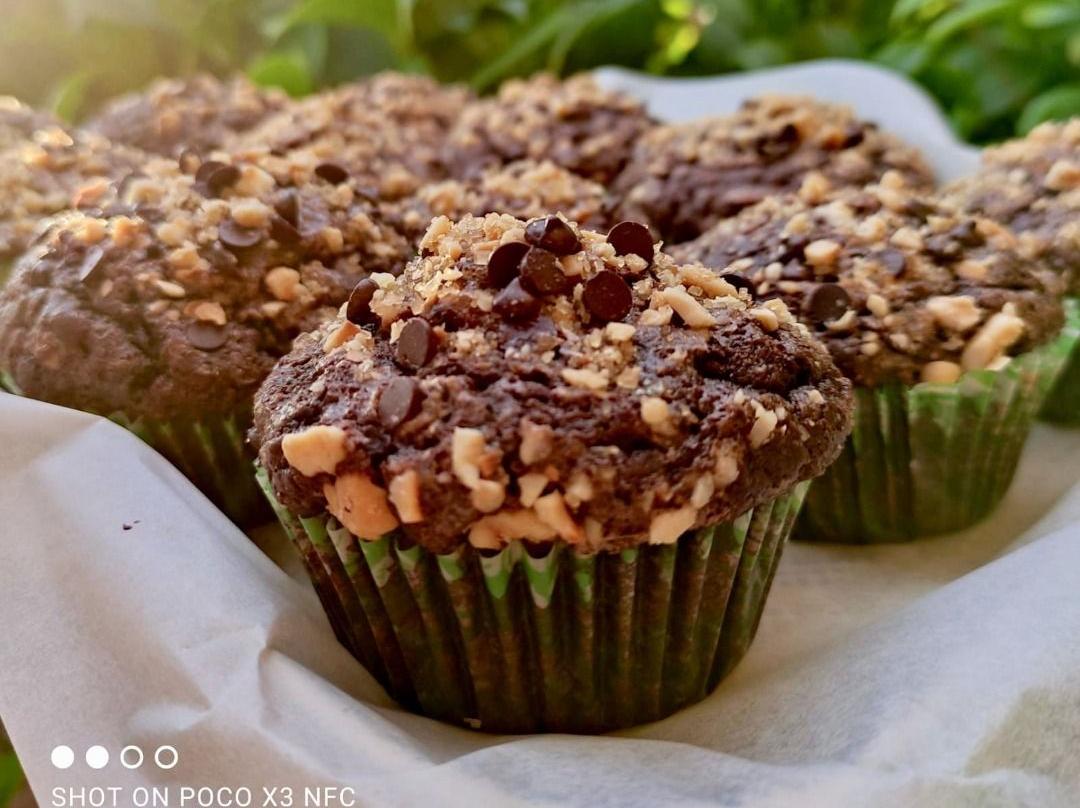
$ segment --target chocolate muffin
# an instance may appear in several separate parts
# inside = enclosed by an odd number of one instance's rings
[[[10,387],[31,397],[116,418],[161,450],[235,518],[241,520],[260,498],[251,496],[242,442],[257,385],[298,334],[315,326],[346,299],[357,281],[372,272],[399,272],[408,248],[403,238],[381,222],[377,210],[345,182],[331,182],[306,163],[293,163],[287,171],[282,157],[266,163],[230,162],[218,160],[156,158],[138,174],[110,187],[96,214],[74,211],[60,215],[17,265],[0,298],[0,366]]]
[[[441,85],[428,78],[394,73],[385,73],[319,93],[295,102],[238,139],[237,148],[286,155],[301,151],[350,174],[368,196],[380,199],[399,199],[417,190],[424,183],[443,179],[448,175],[442,160],[442,145],[451,126],[472,96],[466,88],[456,85]]]
[[[622,202],[617,215],[647,221],[657,234],[671,244],[691,240],[717,222],[775,194],[797,191],[809,172],[822,173],[832,184],[858,187],[876,180],[889,170],[900,171],[914,187],[931,187],[932,173],[917,151],[856,117],[849,108],[802,97],[767,95],[747,100],[734,114],[656,128],[636,144],[631,160],[613,187]]]
[[[856,429],[840,461],[812,487],[797,536],[804,538],[856,542],[898,540],[959,529],[987,514],[1007,489],[1029,428],[1043,396],[1040,375],[1060,369],[1061,349],[1049,345],[1063,326],[1059,277],[1033,267],[1019,251],[1019,238],[1001,224],[914,192],[892,171],[879,184],[861,189],[832,190],[822,174],[809,175],[799,195],[771,198],[714,227],[694,241],[671,250],[679,261],[699,260],[746,285],[758,300],[781,298],[818,337],[856,387]]]
[[[457,176],[470,177],[489,169],[522,159],[549,160],[585,178],[604,185],[612,181],[626,163],[635,144],[654,124],[641,102],[624,94],[602,89],[588,75],[580,75],[561,81],[546,73],[525,80],[514,79],[504,83],[495,96],[475,102],[465,109],[449,136],[447,161]]]
[[[13,110],[11,118],[0,117],[0,155],[0,281],[8,263],[26,248],[47,216],[69,208],[94,207],[106,192],[110,181],[117,179],[134,170],[147,158],[136,149],[114,145],[101,136],[64,127],[49,117],[20,108]]]
[[[10,147],[31,139],[36,131],[54,128],[63,128],[62,123],[52,114],[32,108],[11,96],[0,95],[0,150],[5,150]]]
[[[608,202],[604,187],[546,161],[538,162],[525,160],[500,168],[490,170],[470,180],[448,180],[423,186],[415,193],[385,208],[391,220],[399,230],[418,243],[434,218],[441,216],[456,220],[468,215],[480,216],[495,212],[508,214],[523,219],[537,218],[549,213],[558,213],[589,229],[606,229]]]
[[[700,265],[680,265],[657,250],[644,225],[623,221],[605,237],[553,215],[529,221],[493,215],[434,220],[403,276],[377,275],[359,285],[336,319],[300,339],[270,375],[257,396],[253,439],[271,489],[343,640],[402,702],[440,718],[496,731],[597,731],[654,719],[704,695],[741,655],[751,639],[787,527],[793,522],[803,484],[834,460],[850,424],[850,385],[779,300],[760,305]],[[600,668],[620,648],[627,655],[608,672]]]
[[[286,95],[278,90],[257,87],[240,74],[224,80],[203,74],[183,79],[163,79],[156,81],[143,91],[123,96],[110,102],[86,123],[86,127],[116,142],[136,147],[146,152],[175,157],[187,148],[202,155],[227,145],[234,136],[255,126],[272,112],[285,108],[289,103]]]

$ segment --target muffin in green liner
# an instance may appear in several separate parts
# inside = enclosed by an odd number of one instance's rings
[[[678,258],[703,262],[745,283],[758,298],[781,297],[819,337],[855,388],[855,427],[838,461],[811,486],[794,538],[851,543],[902,541],[965,528],[988,514],[1007,491],[1032,422],[1075,343],[1075,334],[1062,334],[1061,277],[1023,254],[1022,240],[999,222],[911,191],[897,174],[886,174],[881,183],[860,190],[834,189],[822,175],[810,175],[797,195],[769,199],[674,250]]]
[[[435,718],[492,732],[601,732],[657,719],[705,696],[748,650],[774,573],[810,480],[835,458],[850,427],[851,386],[779,300],[762,307],[700,265],[678,265],[656,248],[645,226],[624,221],[604,237],[551,214],[526,223],[505,214],[434,220],[401,279],[383,274],[361,282],[337,319],[296,341],[258,392],[252,441],[259,450],[262,483],[307,567],[337,636],[401,704]]]
[[[1064,366],[1055,380],[1047,396],[1045,404],[1039,416],[1048,421],[1070,426],[1080,425],[1080,298],[1072,297],[1065,300],[1066,316],[1066,324],[1060,339],[1062,343],[1071,347],[1071,351],[1064,362]]]
[[[299,150],[286,156],[254,153],[154,158],[125,180],[98,188],[98,211],[69,211],[50,220],[33,247],[19,259],[0,295],[0,366],[12,389],[31,397],[101,415],[126,426],[167,457],[236,522],[246,526],[272,517],[252,477],[252,454],[243,441],[251,422],[252,400],[259,383],[296,336],[334,314],[358,281],[373,272],[399,272],[408,254],[407,241],[380,217],[377,204],[359,193],[347,171]]]
[[[1080,291],[1080,117],[1065,122],[1041,124],[1024,137],[984,150],[980,168],[976,173],[953,184],[944,192],[950,202],[975,213],[992,218],[1010,227],[1019,237],[1019,249],[1026,258],[1061,276],[1067,290],[1066,309],[1070,319],[1066,329],[1074,332],[1080,325],[1076,301]],[[1047,420],[1068,425],[1080,424],[1080,357],[1073,357],[1048,399],[1041,416]]]

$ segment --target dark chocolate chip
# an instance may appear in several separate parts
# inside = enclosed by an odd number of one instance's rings
[[[314,172],[317,176],[332,184],[339,184],[345,182],[348,178],[349,174],[346,168],[337,163],[331,162],[323,162],[315,167]]]
[[[377,410],[381,423],[389,429],[393,429],[414,417],[419,412],[423,399],[423,395],[416,381],[409,377],[395,377],[380,394]]]
[[[652,236],[647,227],[639,222],[629,221],[622,221],[611,228],[607,236],[607,240],[614,248],[617,255],[622,256],[633,254],[639,256],[645,260],[647,264],[651,264],[654,256],[654,244]]]
[[[297,227],[299,223],[299,214],[300,206],[296,191],[288,190],[274,201],[274,208],[277,214],[294,227]]]
[[[522,322],[535,318],[539,313],[542,307],[541,301],[523,288],[518,278],[514,278],[503,290],[496,295],[493,305],[495,312],[508,321]]]
[[[489,287],[502,288],[509,284],[518,275],[520,265],[523,258],[530,249],[528,245],[522,242],[509,242],[498,247],[491,255],[487,264],[486,283]]]
[[[766,134],[758,137],[755,143],[755,148],[761,155],[769,157],[778,157],[790,153],[795,147],[800,139],[798,130],[792,123],[787,123],[775,132]]]
[[[263,237],[263,233],[261,229],[245,227],[230,219],[226,219],[218,225],[218,237],[221,243],[230,248],[237,249],[244,249],[252,247],[259,243]]]
[[[96,282],[101,274],[99,270],[104,253],[103,247],[95,246],[88,250],[80,265],[78,272],[78,278],[81,283],[92,283]]]
[[[210,352],[218,350],[225,344],[227,340],[225,327],[212,323],[199,321],[189,323],[186,329],[185,335],[188,342],[197,349]]]
[[[240,178],[240,170],[234,166],[217,161],[209,160],[201,164],[195,174],[195,183],[199,190],[206,196],[218,196]]]
[[[349,321],[357,325],[370,325],[380,322],[380,318],[371,310],[370,305],[374,294],[378,289],[378,285],[368,277],[359,281],[351,292],[346,309],[346,316]]]
[[[273,215],[270,220],[270,234],[272,238],[282,245],[286,246],[298,243],[302,237],[298,229],[280,215]]]
[[[532,220],[526,225],[525,234],[526,241],[530,244],[560,256],[574,254],[582,249],[579,239],[567,223],[557,216],[553,215]]]
[[[845,129],[844,138],[841,143],[841,148],[852,148],[862,143],[865,137],[863,128],[857,124],[851,124]]]
[[[823,324],[837,319],[845,313],[850,305],[850,298],[846,291],[839,285],[831,283],[824,283],[816,286],[805,299],[804,306],[805,313],[813,322]]]
[[[949,231],[949,235],[962,245],[966,247],[975,247],[980,246],[985,243],[985,239],[978,230],[974,221],[968,219],[961,222],[955,226]]]
[[[545,249],[533,247],[528,250],[520,264],[520,282],[522,287],[531,294],[542,296],[556,295],[567,291],[568,285],[568,280],[554,254]]]
[[[753,296],[754,292],[754,285],[747,279],[736,273],[729,273],[719,276],[725,281],[734,287],[738,290],[745,290]]]
[[[201,158],[197,151],[191,148],[184,148],[178,156],[178,165],[181,171],[186,174],[191,174],[197,171],[201,164]]]
[[[632,296],[630,288],[625,281],[618,273],[608,270],[603,270],[588,280],[584,286],[582,301],[585,307],[593,317],[602,322],[607,322],[621,320],[629,312],[632,305]]]
[[[414,368],[420,368],[429,362],[434,355],[437,344],[437,339],[433,329],[427,321],[420,317],[414,317],[407,321],[399,334],[397,342],[397,359],[403,365]]]
[[[925,243],[925,251],[930,255],[937,260],[948,262],[956,259],[963,253],[963,249],[962,245],[947,234],[930,236]]]
[[[874,253],[873,258],[877,260],[889,273],[895,276],[899,276],[905,271],[906,265],[906,256],[899,249],[891,248],[886,248]]]

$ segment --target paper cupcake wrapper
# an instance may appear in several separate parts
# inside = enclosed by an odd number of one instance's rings
[[[442,556],[405,544],[396,532],[374,541],[360,541],[327,515],[299,520],[277,505],[263,472],[260,481],[302,557],[339,639],[402,705],[431,717],[489,732],[603,732],[659,719],[706,696],[745,654],[754,635],[784,545],[805,495],[807,484],[730,522],[689,532],[672,545],[642,547],[618,553],[581,554],[558,542],[536,557],[517,541],[495,554],[484,554],[466,545]]]
[[[1063,368],[1052,386],[1040,415],[1045,420],[1067,426],[1080,426],[1080,298],[1066,298],[1065,304],[1066,314],[1066,324],[1059,341],[1064,343],[1070,351]]]
[[[871,543],[905,541],[966,528],[987,515],[1001,501],[1011,482],[1032,423],[1045,398],[1048,382],[1054,381],[1067,356],[1068,346],[1057,343],[1017,358],[1000,371],[970,371],[954,384],[885,385],[877,388],[855,388],[855,426],[838,460],[812,484],[793,537],[800,540],[848,543]]]
[[[270,520],[272,515],[260,490],[253,478],[253,458],[244,439],[250,420],[236,416],[195,420],[154,421],[142,418],[134,418],[123,413],[114,413],[106,417],[135,434],[171,462],[239,526],[251,526]],[[0,387],[16,395],[24,395],[7,372],[0,371]]]

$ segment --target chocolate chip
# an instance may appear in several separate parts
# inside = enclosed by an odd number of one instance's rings
[[[374,294],[378,289],[378,285],[368,277],[359,281],[352,291],[348,300],[346,311],[346,316],[349,321],[357,325],[368,325],[380,323],[380,319],[371,309],[370,305]]]
[[[529,293],[541,296],[555,295],[567,291],[568,285],[568,280],[557,259],[552,253],[544,249],[533,247],[528,250],[520,264],[520,284]]]
[[[397,358],[399,362],[408,367],[419,368],[428,363],[434,354],[437,344],[437,338],[430,324],[421,317],[414,317],[407,321],[399,334],[397,342]]]
[[[785,155],[791,152],[799,141],[799,131],[793,124],[787,123],[775,132],[765,134],[757,138],[755,147],[759,154],[769,157],[777,157]]]
[[[925,243],[925,251],[931,256],[939,261],[947,262],[955,260],[962,254],[963,250],[962,245],[947,234],[930,236]]]
[[[78,278],[81,283],[91,283],[96,282],[101,273],[99,271],[104,253],[103,247],[95,246],[88,250],[80,265],[78,272]]]
[[[506,320],[520,322],[535,318],[540,312],[542,305],[541,301],[523,288],[518,278],[514,278],[495,298],[493,305],[495,312]]]
[[[961,222],[955,226],[949,231],[949,235],[962,245],[966,247],[975,247],[980,246],[985,243],[985,239],[978,230],[974,221],[968,219]]]
[[[195,174],[195,183],[198,190],[207,196],[218,196],[240,178],[240,170],[234,166],[217,161],[209,160],[201,164]]]
[[[377,407],[378,416],[383,425],[391,430],[414,417],[419,411],[424,397],[415,380],[409,377],[396,377],[387,386],[380,395]]]
[[[830,283],[824,283],[816,286],[806,298],[803,307],[806,314],[813,322],[823,324],[838,319],[846,312],[850,304],[850,298],[846,291],[839,285]]]
[[[201,158],[196,150],[190,148],[186,148],[178,155],[178,165],[181,171],[186,174],[190,174],[197,171],[201,164]]]
[[[300,206],[296,191],[288,190],[275,200],[274,205],[275,212],[288,223],[294,227],[298,227]]]
[[[745,290],[753,296],[754,292],[754,285],[747,279],[736,273],[728,273],[719,276],[725,281],[738,290]]]
[[[530,244],[549,251],[557,255],[568,255],[581,251],[581,245],[579,239],[567,223],[557,216],[549,216],[532,220],[526,225],[525,234],[526,241]]]
[[[610,270],[603,270],[588,280],[584,286],[582,301],[585,307],[593,317],[602,322],[607,322],[621,320],[629,312],[632,305],[632,296],[630,288],[620,275]]]
[[[196,321],[188,324],[185,334],[187,341],[194,347],[200,350],[211,352],[219,349],[225,344],[227,340],[225,327],[210,322]]]
[[[509,242],[498,247],[491,255],[487,264],[486,283],[489,287],[502,288],[509,284],[518,274],[521,261],[530,248],[527,244],[520,242]]]
[[[607,240],[614,248],[617,255],[622,256],[633,254],[639,256],[645,260],[647,264],[651,264],[654,256],[654,243],[651,233],[645,225],[632,221],[623,221],[612,227],[607,236]]]
[[[238,249],[244,249],[252,247],[259,243],[263,237],[263,233],[260,229],[245,227],[230,219],[221,222],[218,227],[218,237],[220,242],[229,248]]]
[[[897,276],[902,275],[906,267],[906,256],[900,250],[890,247],[876,252],[873,256],[890,274]]]
[[[298,229],[280,215],[273,215],[270,220],[270,234],[273,239],[283,246],[292,245],[298,243],[302,237]]]
[[[857,124],[851,124],[845,130],[843,139],[841,143],[841,148],[852,148],[862,143],[865,137],[863,128]]]
[[[348,178],[349,174],[347,170],[339,164],[332,162],[323,162],[315,167],[314,172],[317,176],[332,184],[339,184],[345,182]]]

